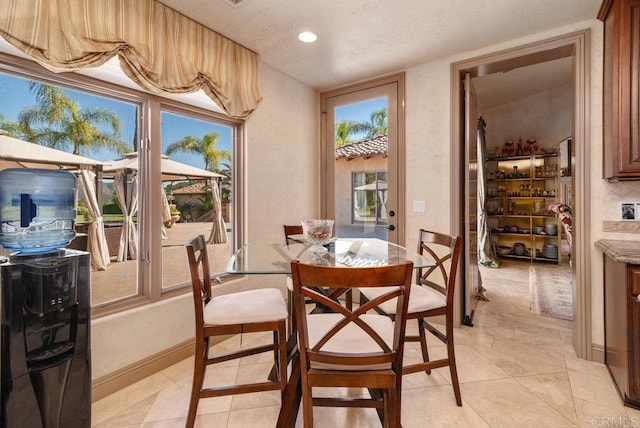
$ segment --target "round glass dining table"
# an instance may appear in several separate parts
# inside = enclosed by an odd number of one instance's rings
[[[368,267],[392,265],[412,261],[415,269],[433,267],[436,263],[423,257],[417,252],[383,240],[372,238],[336,238],[319,253],[311,244],[302,241],[283,244],[260,242],[252,242],[237,250],[227,264],[227,272],[234,274],[290,274],[290,262],[294,259],[306,264],[341,267]],[[291,362],[290,376],[285,389],[277,424],[279,428],[289,428],[295,426],[301,399],[300,372],[300,363],[297,354],[296,338],[295,334],[289,337],[288,346]],[[272,376],[276,373],[272,370]]]
[[[320,252],[312,251],[312,244],[301,242],[297,242],[286,245],[273,243],[259,242],[250,243],[242,247],[232,256],[227,265],[226,269],[228,273],[239,274],[290,274],[290,261],[298,260],[302,263],[326,266],[345,267],[368,267],[392,265],[412,261],[415,268],[434,267],[434,262],[423,257],[417,252],[383,240],[372,238],[336,238]]]

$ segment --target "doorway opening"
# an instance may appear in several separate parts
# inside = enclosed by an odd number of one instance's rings
[[[570,270],[571,283],[574,347],[579,358],[591,359],[590,285],[588,235],[588,205],[584,197],[589,194],[588,184],[589,40],[590,31],[586,30],[452,64],[452,215],[460,219],[456,231],[464,236],[466,244],[465,259],[461,266],[460,320],[471,323],[483,286],[477,263],[478,240],[477,219],[488,206],[488,200],[481,207],[475,200],[478,195],[478,166],[491,159],[496,162],[486,169],[486,175],[494,173],[491,195],[501,193],[503,205],[490,206],[495,223],[487,224],[488,231],[505,232],[504,226],[511,228],[506,232],[522,233],[514,238],[528,238],[527,242],[517,239],[505,242],[502,246],[503,256],[526,259],[533,265],[544,259],[555,259],[559,268]],[[542,210],[552,219],[556,216],[547,212],[552,202],[562,202],[572,209],[572,232],[555,241],[549,241],[547,232],[538,229],[536,237],[533,228],[553,223],[560,225],[560,221],[538,220],[535,209]],[[477,155],[478,118],[481,114],[487,123],[486,154],[482,160]],[[533,184],[536,172],[544,177],[545,167],[556,171],[553,198],[546,199],[550,184]],[[511,165],[498,165],[501,158],[517,157],[519,141],[523,160],[528,163],[526,171],[519,171]],[[558,164],[560,143],[569,139],[573,143],[566,171]],[[533,145],[538,145],[539,160],[531,152]],[[504,184],[499,184],[496,174],[505,174]],[[516,179],[523,179],[518,188],[505,188],[514,185]],[[534,204],[533,190],[543,201]],[[537,114],[532,113],[536,104],[540,107]],[[537,140],[529,146],[526,140]],[[488,195],[488,184],[482,195]],[[571,175],[560,176],[569,170]],[[567,241],[573,245],[568,250]]]
[[[400,73],[321,93],[321,139],[322,143],[321,216],[335,220],[335,233],[339,237],[377,238],[404,245],[404,74]]]

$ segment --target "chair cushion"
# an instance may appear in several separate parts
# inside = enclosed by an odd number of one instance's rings
[[[352,322],[341,330],[322,347],[322,351],[352,354],[365,353],[381,353],[382,349],[366,332]],[[327,313],[325,314],[313,314],[307,315],[307,324],[309,343],[311,348],[338,322],[344,317],[339,314]],[[389,347],[393,349],[394,323],[386,316],[374,314],[365,314],[360,317],[376,331]],[[389,369],[391,365],[365,365],[361,366],[337,365],[313,362],[310,367],[335,370],[376,370]]]
[[[267,288],[240,292],[217,296],[213,298],[206,304],[203,315],[205,325],[226,325],[281,320],[287,318],[288,314],[285,301],[280,290],[273,288]]]
[[[408,313],[417,313],[444,307],[446,306],[446,296],[430,287],[413,284],[411,289],[408,309]],[[389,287],[378,287],[374,288],[359,289],[360,292],[370,300],[371,300],[383,294],[389,290]],[[397,304],[396,299],[386,301],[379,307],[386,313],[395,316]]]

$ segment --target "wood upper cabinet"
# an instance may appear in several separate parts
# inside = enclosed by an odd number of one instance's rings
[[[603,174],[604,178],[626,180],[640,180],[640,0],[604,0],[597,17],[604,22],[603,123],[603,141],[604,145]]]

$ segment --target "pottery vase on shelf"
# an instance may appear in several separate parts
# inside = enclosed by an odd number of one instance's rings
[[[511,156],[513,155],[515,150],[513,146],[513,142],[511,141],[506,141],[502,150],[502,155],[505,156]]]

